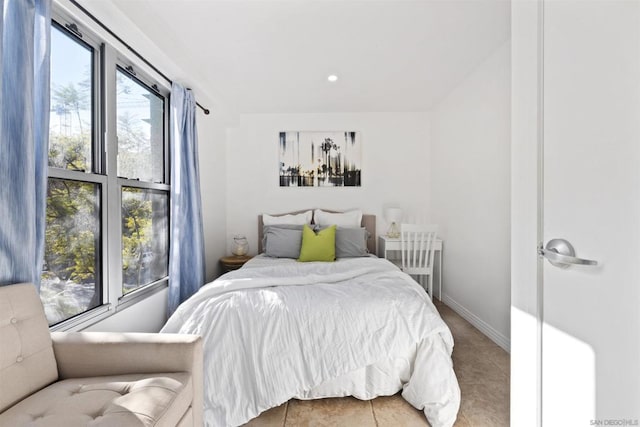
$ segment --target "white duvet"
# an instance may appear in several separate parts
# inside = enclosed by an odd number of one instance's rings
[[[460,392],[450,357],[453,346],[452,336],[423,289],[413,280],[388,261],[372,257],[347,259],[332,263],[268,263],[234,271],[205,286],[180,306],[164,327],[161,332],[200,334],[204,340],[205,377],[204,418],[206,426],[230,426],[241,425],[268,409],[295,397],[316,397],[320,394],[342,395],[354,394],[363,399],[394,393],[402,387],[402,396],[415,407],[422,410],[433,427],[453,426],[460,403]],[[390,366],[404,360],[405,372],[394,387],[376,387],[376,380],[360,385],[358,393],[336,389],[350,373],[364,372],[373,366]]]

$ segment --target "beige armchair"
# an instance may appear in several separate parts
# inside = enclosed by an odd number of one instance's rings
[[[201,426],[203,406],[203,359],[201,338],[196,335],[120,333],[50,333],[41,302],[32,284],[19,284],[0,287],[0,426],[66,427],[87,426]]]

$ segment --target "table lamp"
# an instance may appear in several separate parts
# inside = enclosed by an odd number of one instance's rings
[[[390,224],[387,234],[388,237],[393,238],[400,238],[400,233],[399,224],[402,219],[402,210],[399,208],[386,208],[384,211],[384,215],[386,222]]]

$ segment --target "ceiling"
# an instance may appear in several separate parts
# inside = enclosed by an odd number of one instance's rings
[[[210,97],[221,99],[237,113],[371,112],[428,111],[510,36],[510,6],[508,1],[487,0],[415,1],[291,0],[287,1],[205,0],[111,0],[140,30],[197,81],[197,86]],[[334,84],[327,81],[328,74],[335,74],[340,78]]]

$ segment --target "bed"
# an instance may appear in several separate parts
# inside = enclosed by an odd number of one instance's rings
[[[350,396],[365,400],[402,391],[402,396],[415,407],[422,410],[433,427],[453,426],[460,404],[460,392],[451,361],[453,342],[451,333],[421,286],[391,263],[372,255],[339,258],[334,262],[298,262],[291,257],[275,258],[260,253],[240,269],[228,273],[204,286],[171,316],[161,332],[200,334],[204,339],[205,369],[204,421],[207,426],[229,426],[242,425],[262,412],[294,398],[303,399]],[[368,251],[375,252],[375,217],[364,215],[362,223],[373,238],[366,241]],[[259,217],[259,235],[263,237],[263,220]]]

